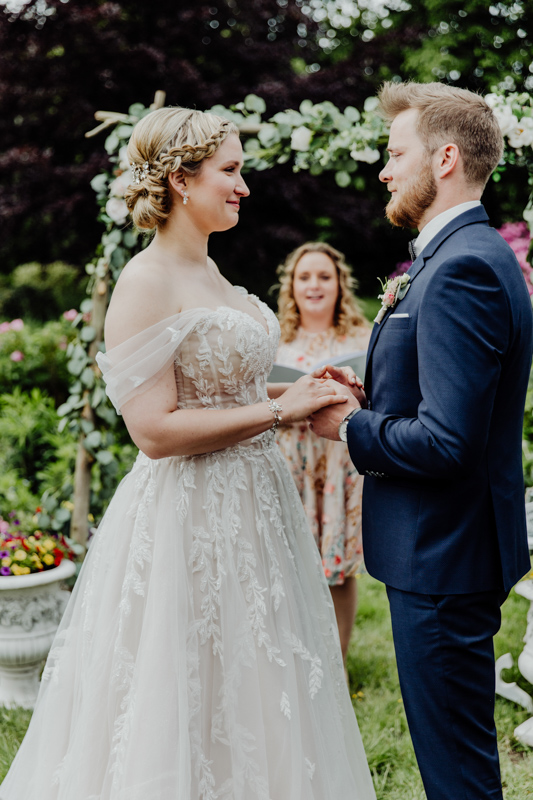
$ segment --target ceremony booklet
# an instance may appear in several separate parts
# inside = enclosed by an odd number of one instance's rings
[[[339,367],[350,366],[361,380],[364,380],[367,350],[360,350],[334,357],[323,359],[312,366],[308,369],[302,370],[292,367],[288,367],[274,363],[273,367],[268,379],[268,383],[279,383],[294,382],[304,375],[308,374],[318,368],[329,364]]]

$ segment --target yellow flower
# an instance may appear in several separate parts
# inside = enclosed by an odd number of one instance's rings
[[[12,561],[13,560],[9,557],[3,557],[1,561],[2,566],[3,566],[7,567],[11,565]]]
[[[65,508],[71,511],[74,509],[74,504],[70,501],[65,501],[60,505]]]
[[[23,569],[24,568],[16,564],[12,566],[12,573],[15,575],[20,575],[24,573],[22,571]]]
[[[49,553],[45,555],[42,560],[47,565],[52,565],[54,562],[54,557]]]
[[[52,539],[48,538],[44,539],[42,543],[45,550],[49,551],[54,549],[56,545],[56,544]]]
[[[35,536],[32,535],[28,537],[28,542],[34,544],[36,541]]]
[[[13,557],[17,560],[19,561],[23,561],[26,559],[27,555],[26,551],[22,549],[18,549],[20,550],[16,550]]]
[[[20,567],[20,574],[30,574],[31,571],[29,567],[25,566],[24,567]]]

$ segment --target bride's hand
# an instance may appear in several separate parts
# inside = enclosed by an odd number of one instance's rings
[[[326,365],[315,370],[311,375],[315,378],[322,378],[326,376],[333,379],[348,389],[361,406],[363,408],[367,408],[368,405],[363,383],[359,377],[355,373],[351,367],[338,367],[331,365]]]
[[[278,399],[282,407],[282,421],[288,423],[301,421],[327,405],[345,403],[348,397],[346,389],[337,381],[323,378],[319,379],[315,378],[311,375],[306,375],[299,379],[286,391]]]

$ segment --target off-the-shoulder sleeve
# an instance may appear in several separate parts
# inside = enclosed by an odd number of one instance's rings
[[[105,380],[107,394],[119,415],[124,404],[134,397],[150,389],[164,373],[173,361],[177,350],[183,340],[197,323],[202,316],[195,310],[174,315],[148,328],[105,353],[97,353],[96,360]]]

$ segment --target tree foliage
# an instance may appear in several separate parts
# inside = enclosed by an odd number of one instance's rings
[[[83,138],[97,109],[124,111],[136,100],[149,104],[158,88],[167,91],[167,103],[208,108],[218,103],[229,106],[253,91],[265,99],[270,114],[299,106],[304,98],[316,103],[333,98],[340,109],[348,105],[361,106],[365,97],[373,92],[369,64],[376,65],[386,55],[386,41],[361,41],[345,62],[319,47],[320,26],[303,13],[302,3],[295,0],[214,0],[195,3],[164,0],[152,5],[140,0],[97,1],[93,0],[47,0],[47,16],[43,16],[41,0],[30,0],[23,12],[0,15],[0,101],[4,110],[0,121],[0,217],[4,235],[0,243],[0,270],[7,271],[26,261],[51,262],[59,258],[82,267],[92,256],[100,238],[90,180],[105,167],[105,154],[99,140]],[[352,257],[362,275],[361,262],[366,265],[374,289],[372,245],[376,226],[386,230],[382,212],[385,195],[375,181],[375,168],[367,171],[376,188],[368,198],[340,192],[331,177],[294,176],[291,167],[279,167],[267,177],[254,175],[250,180],[252,196],[243,207],[240,229],[212,240],[213,254],[230,278],[246,282],[253,272],[252,287],[265,297],[278,261],[305,239],[318,234],[331,238]]]

